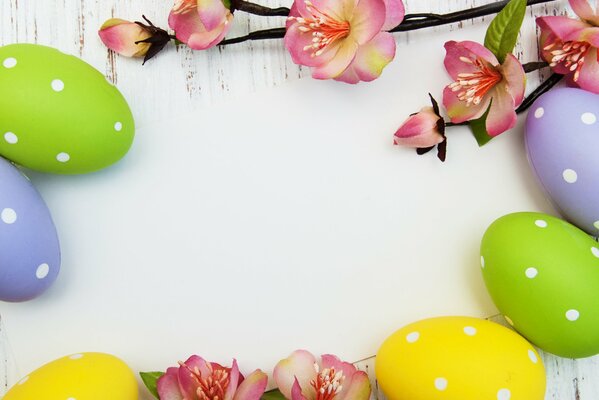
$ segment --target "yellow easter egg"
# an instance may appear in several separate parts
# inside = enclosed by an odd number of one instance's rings
[[[498,324],[481,319],[466,317],[441,317],[420,321],[402,328],[386,340],[378,352],[376,360],[376,375],[381,388],[389,400],[544,400],[546,381],[544,366],[541,359],[533,346],[515,332]]]
[[[111,355],[100,353],[82,353],[60,358],[45,365],[26,376],[10,389],[3,400],[134,400],[138,400],[138,389],[135,377],[130,368],[121,360]]]

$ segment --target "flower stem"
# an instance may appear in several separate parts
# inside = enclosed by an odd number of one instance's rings
[[[403,32],[417,30],[436,26],[449,24],[475,18],[498,13],[505,7],[509,0],[502,0],[494,3],[446,14],[435,14],[427,13],[407,14],[401,24],[390,30],[390,32]],[[239,37],[223,40],[219,45],[226,45],[256,40],[277,39],[283,38],[285,34],[285,28],[274,28],[272,29],[260,30],[251,32],[247,35]],[[248,7],[248,11],[241,8],[236,8],[243,11],[252,12],[250,8],[258,13],[258,11],[266,13],[257,15],[289,15],[283,13],[285,8],[271,9],[241,0],[234,0],[234,4],[237,2],[243,4],[242,7]],[[533,5],[551,2],[556,0],[528,0],[526,5]]]
[[[262,16],[282,16],[286,17],[289,15],[290,9],[286,7],[271,8],[243,0],[231,0],[231,11],[238,10],[243,11],[252,14]]]

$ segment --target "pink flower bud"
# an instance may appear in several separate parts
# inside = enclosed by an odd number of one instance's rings
[[[445,139],[441,128],[439,122],[443,123],[441,117],[435,113],[434,108],[429,106],[421,109],[418,113],[412,114],[396,132],[394,136],[394,144],[408,147],[419,148],[430,148],[444,141]]]
[[[124,56],[131,57],[144,57],[152,45],[149,43],[140,43],[136,44],[136,42],[147,39],[151,36],[151,33],[145,28],[136,23],[116,18],[108,20],[103,24],[98,33],[103,43],[110,49]]]

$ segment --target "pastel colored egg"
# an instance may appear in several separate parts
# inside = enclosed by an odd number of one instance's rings
[[[505,216],[495,221],[487,230],[482,240],[481,249],[482,272],[488,290],[495,304],[517,331],[543,350],[565,357],[576,358],[599,354],[599,244],[581,230],[562,220],[542,213],[517,213]]]
[[[8,391],[3,400],[31,400],[35,399],[54,400],[138,400],[138,389],[135,377],[129,367],[121,360],[111,355],[100,353],[81,353],[61,358],[45,365],[24,377]]]
[[[529,160],[541,183],[551,199],[567,220],[589,233],[595,235],[599,234],[599,158],[595,152],[599,145],[599,96],[581,89],[561,88],[550,91],[539,98],[533,105],[527,119],[526,141]]]
[[[15,302],[30,300],[42,294],[55,280],[59,274],[60,264],[60,248],[57,233],[49,211],[43,200],[30,182],[16,167],[6,160],[0,157],[0,300]]]
[[[85,173],[102,169],[121,159],[130,148],[134,135],[134,121],[127,103],[119,91],[105,79],[103,75],[86,63],[77,58],[48,47],[30,44],[16,44],[0,47],[0,85],[2,92],[0,99],[0,155],[28,168],[43,172],[69,174]]]
[[[389,400],[463,400],[467,399],[510,400],[524,399],[529,400],[544,400],[546,382],[543,363],[533,346],[515,332],[498,324],[481,319],[466,317],[439,317],[413,323],[397,331],[383,343],[376,357],[376,374],[379,385]]]

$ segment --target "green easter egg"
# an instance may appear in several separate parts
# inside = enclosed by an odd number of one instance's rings
[[[135,127],[132,115],[127,103],[119,91],[105,79],[103,75],[86,63],[77,58],[48,47],[29,44],[16,44],[0,47],[0,87],[2,91],[0,98],[0,155],[33,170],[52,173],[73,174],[92,172],[108,166],[121,159],[128,152],[133,140]]]
[[[599,354],[599,244],[578,228],[557,218],[542,213],[516,213],[499,218],[486,231],[481,243],[481,263],[484,280],[494,303],[512,326],[531,342],[546,351],[563,357],[578,358]]]

